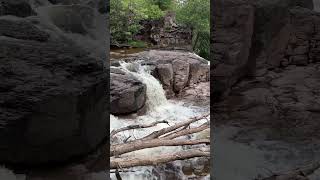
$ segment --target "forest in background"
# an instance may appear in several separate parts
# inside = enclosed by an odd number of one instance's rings
[[[145,47],[148,45],[144,42],[140,41],[134,39],[134,35],[140,31],[142,27],[139,23],[143,20],[155,20],[164,17],[167,11],[175,12],[177,23],[184,26],[191,27],[193,36],[192,45],[194,52],[204,58],[209,59],[210,33],[210,28],[209,24],[210,16],[210,0],[110,0],[110,20],[111,44],[126,44],[135,47]]]

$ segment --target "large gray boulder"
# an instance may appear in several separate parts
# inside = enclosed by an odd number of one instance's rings
[[[143,64],[151,65],[155,65],[155,71],[153,74],[161,83],[163,87],[166,92],[166,97],[171,97],[176,94],[178,94],[186,88],[193,85],[201,82],[205,82],[209,81],[210,67],[207,60],[200,57],[193,53],[185,51],[177,51],[155,50],[150,50],[150,51],[139,54],[139,58],[145,59]]]
[[[1,92],[0,107],[0,162],[30,164],[34,164],[65,161],[73,157],[85,154],[93,150],[103,141],[106,136],[108,102],[106,98],[106,92],[108,88],[108,75],[103,67],[102,60],[98,60],[88,56],[70,44],[49,42],[45,43],[34,41],[29,41],[16,39],[5,37],[0,37],[0,52],[0,76],[1,80],[0,85]]]
[[[186,62],[181,60],[174,60],[172,63],[173,70],[174,74],[173,83],[173,90],[178,93],[187,85],[189,79],[189,75],[190,67],[189,63]]]
[[[165,91],[167,96],[172,96],[173,94],[173,87],[174,73],[173,69],[172,64],[158,64],[156,67],[156,77],[158,78],[162,85]]]
[[[111,68],[110,75],[111,84],[110,85],[110,103],[111,105],[110,109],[110,113],[115,115],[122,114],[127,114],[134,113],[141,109],[145,105],[146,99],[146,85],[144,84],[136,78],[131,74],[120,69],[116,68]]]

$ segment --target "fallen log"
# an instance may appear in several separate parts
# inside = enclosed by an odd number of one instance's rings
[[[119,155],[143,149],[156,147],[163,146],[175,146],[190,145],[205,144],[209,144],[211,140],[207,139],[195,140],[185,140],[157,139],[153,139],[151,140],[136,140],[131,142],[120,144],[115,145],[111,145],[110,150],[110,156],[119,156]]]
[[[126,142],[117,144],[112,144],[110,147],[110,158],[111,169],[121,168],[125,168],[137,166],[146,166],[170,162],[170,161],[181,160],[197,157],[209,157],[211,152],[201,149],[191,149],[178,152],[171,154],[165,154],[157,156],[148,156],[147,158],[135,157],[126,157],[121,155],[139,150],[163,146],[180,146],[189,145],[189,146],[201,144],[210,144],[210,139],[181,139],[180,137],[200,132],[206,129],[210,128],[210,122],[207,122],[199,126],[187,129],[191,124],[200,120],[205,119],[209,116],[209,112],[208,114],[198,117],[193,118],[159,130],[152,133],[142,138],[131,141]],[[118,133],[124,131],[132,129],[136,129],[152,127],[160,123],[169,123],[166,121],[159,121],[146,125],[133,125],[125,127],[112,131],[111,134],[113,136]]]
[[[210,115],[208,112],[208,114],[198,117],[192,118],[184,122],[178,123],[174,125],[167,128],[162,129],[158,131],[156,131],[145,137],[143,139],[147,140],[148,139],[152,139],[157,138],[162,135],[166,134],[175,130],[181,127],[184,127],[190,125],[192,123],[196,122],[205,118],[209,116]]]
[[[161,121],[157,121],[147,125],[132,125],[128,126],[118,129],[114,130],[110,133],[110,137],[112,137],[118,133],[121,132],[134,129],[139,129],[152,127],[158,125],[156,124],[164,123],[168,124],[168,121],[163,120]]]
[[[176,153],[164,154],[157,156],[142,157],[128,158],[117,158],[111,159],[110,163],[110,167],[111,169],[122,168],[126,168],[138,166],[147,166],[156,165],[164,163],[166,163],[177,160],[183,160],[198,157],[210,157],[210,150],[208,149],[205,150],[201,149],[191,149],[189,150],[181,151]]]

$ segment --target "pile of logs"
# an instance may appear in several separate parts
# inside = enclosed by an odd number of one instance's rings
[[[181,146],[185,145],[210,144],[210,140],[209,137],[205,139],[184,139],[178,138],[203,131],[210,128],[210,122],[209,120],[201,125],[191,128],[190,125],[200,120],[206,119],[210,115],[208,114],[199,117],[195,117],[190,119],[165,128],[161,129],[150,134],[144,137],[130,141],[126,140],[124,142],[116,144],[111,144],[110,151],[110,169],[117,169],[128,168],[138,166],[148,166],[155,165],[163,163],[171,162],[171,161],[188,159],[196,157],[210,157],[210,148],[192,148],[187,150],[183,150],[175,153],[155,155],[156,156],[140,157],[125,157],[121,156],[121,155],[139,150],[163,146]],[[146,125],[134,125],[125,127],[112,131],[109,138],[113,138],[117,133],[125,131],[135,129],[147,128],[155,126],[160,123],[169,123],[166,121],[159,121]]]

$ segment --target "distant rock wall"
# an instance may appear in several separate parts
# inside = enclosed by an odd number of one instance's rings
[[[160,47],[179,47],[189,49],[191,49],[192,43],[192,31],[190,28],[181,26],[176,24],[175,15],[174,13],[170,12],[166,15],[166,16],[158,20],[145,20],[140,23],[143,27],[143,28],[138,34],[135,38],[141,40],[143,40],[150,43],[155,46]]]

